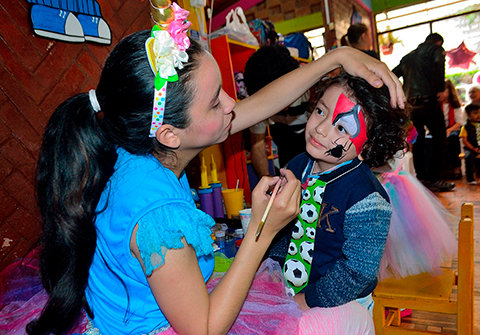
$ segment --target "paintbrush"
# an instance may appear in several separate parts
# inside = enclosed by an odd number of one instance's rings
[[[273,190],[271,194],[271,197],[264,212],[263,216],[257,229],[256,234],[256,241],[257,241],[263,229],[263,227],[270,211],[274,200],[276,195],[277,194],[281,184],[282,180],[284,177],[284,175],[282,175],[275,185]]]

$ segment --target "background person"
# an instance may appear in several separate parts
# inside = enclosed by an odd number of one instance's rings
[[[449,179],[461,179],[462,175],[461,170],[461,162],[459,157],[460,151],[461,153],[459,135],[461,126],[465,123],[460,101],[456,91],[455,87],[451,81],[447,78],[445,91],[439,95],[438,100],[442,107],[444,115],[446,130],[447,141],[444,170],[443,175]]]
[[[452,190],[455,185],[441,179],[444,163],[446,140],[446,130],[443,112],[438,100],[438,95],[445,91],[445,51],[442,46],[444,37],[436,33],[432,33],[414,50],[402,58],[399,65],[392,70],[398,77],[403,77],[403,87],[409,102],[412,106],[411,119],[418,133],[417,139],[413,146],[413,159],[417,177],[430,190],[439,192]],[[432,137],[431,144],[431,157],[427,165],[426,158],[425,125],[428,129]]]
[[[347,33],[341,39],[341,46],[348,45],[362,51],[367,54],[377,59],[380,59],[378,53],[373,50],[372,36],[370,31],[367,25],[363,23],[359,22],[351,25],[348,29]]]
[[[465,112],[467,116],[467,122],[462,126],[459,137],[462,139],[464,145],[467,181],[469,185],[474,185],[478,184],[477,178],[480,165],[480,160],[476,158],[480,151],[479,139],[480,135],[480,105],[472,103],[465,107]]]
[[[278,149],[278,157],[280,166],[283,167],[289,161],[304,150],[305,144],[305,127],[309,113],[309,93],[307,92],[288,107],[270,118],[250,127],[251,158],[252,164],[258,176],[270,175],[267,154],[265,148],[265,139],[267,126],[269,123],[270,133]],[[251,95],[281,76],[294,70],[299,67],[299,62],[292,57],[287,48],[281,45],[273,45],[271,46],[263,46],[252,54],[246,63],[244,73],[244,80],[248,94]]]

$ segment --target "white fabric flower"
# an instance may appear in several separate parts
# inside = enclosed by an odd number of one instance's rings
[[[184,51],[179,50],[174,40],[168,32],[164,30],[158,30],[154,32],[154,44],[153,48],[155,56],[155,67],[161,78],[167,79],[168,77],[173,76],[177,74],[175,68],[182,69],[183,67],[183,62],[188,62],[188,54]]]

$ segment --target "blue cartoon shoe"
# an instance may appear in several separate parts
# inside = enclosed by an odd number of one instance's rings
[[[78,14],[77,18],[82,26],[85,36],[85,40],[102,44],[111,44],[111,33],[110,29],[108,25],[104,19],[100,17],[82,14]]]
[[[42,5],[32,5],[31,14],[34,32],[40,36],[70,42],[84,42],[85,40],[84,31],[80,22],[71,12],[63,10],[57,9]]]

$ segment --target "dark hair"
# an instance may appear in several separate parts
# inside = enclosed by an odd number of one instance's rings
[[[448,79],[445,80],[446,88],[448,91],[448,103],[454,108],[459,108],[462,106],[461,105],[457,92],[453,83]]]
[[[342,36],[340,40],[340,46],[350,46],[350,44],[349,44],[347,35],[346,34]]]
[[[263,46],[253,53],[247,61],[244,70],[244,80],[247,91],[250,96],[271,82],[285,74],[299,67],[299,64],[297,60],[291,56],[287,48],[281,45],[272,45],[270,46]]]
[[[425,42],[434,44],[440,42],[443,44],[444,40],[442,36],[440,34],[436,33],[432,33],[426,37]]]
[[[364,33],[368,32],[368,26],[363,23],[359,22],[352,25],[348,28],[347,33],[346,35],[348,39],[347,40],[348,43],[353,46],[353,45],[357,44],[360,38]]]
[[[468,116],[469,115],[474,111],[480,110],[480,105],[473,103],[471,103],[465,106],[465,112]]]
[[[365,118],[367,129],[367,139],[361,151],[361,155],[365,163],[372,168],[381,166],[387,163],[388,160],[392,159],[395,153],[406,146],[406,124],[408,116],[404,109],[390,107],[390,95],[386,84],[379,88],[375,88],[362,78],[352,76],[344,72],[335,77],[326,77],[320,81],[317,93],[317,102],[323,95],[328,88],[332,86],[338,86],[344,88],[347,92],[347,96],[354,99],[361,107]]]
[[[92,317],[86,304],[84,292],[87,284],[89,270],[96,247],[96,232],[94,224],[98,202],[106,184],[113,172],[117,156],[115,148],[119,146],[136,155],[156,154],[171,157],[175,149],[163,147],[155,138],[149,138],[154,88],[154,75],[148,62],[145,50],[145,42],[151,31],[143,31],[128,36],[117,45],[106,60],[96,92],[101,110],[98,114],[93,110],[88,94],[83,93],[71,98],[59,106],[50,119],[45,131],[37,167],[36,180],[37,201],[42,218],[43,229],[41,263],[40,267],[42,282],[49,295],[48,301],[40,317],[27,325],[27,333],[35,334],[64,333],[70,329],[81,314],[83,306]],[[192,40],[192,46],[188,49],[189,61],[182,70],[178,70],[179,80],[168,84],[164,122],[179,128],[186,128],[191,120],[188,112],[194,91],[192,79],[204,50]]]

